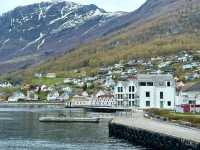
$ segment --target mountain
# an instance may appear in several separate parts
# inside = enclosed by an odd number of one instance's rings
[[[115,30],[118,26],[109,26],[109,23],[120,16],[126,14],[123,12],[109,13],[104,10],[99,8],[95,5],[82,5],[71,2],[63,1],[56,1],[54,2],[44,2],[31,5],[23,6],[15,8],[15,9],[0,16],[0,65],[1,73],[27,67],[45,60],[50,57],[60,55],[80,45],[89,41],[103,36],[111,31]]]
[[[121,60],[126,60],[138,57],[148,57],[162,55],[174,54],[178,51],[185,50],[198,50],[200,46],[200,40],[199,36],[200,32],[200,0],[147,0],[140,8],[133,12],[111,15],[100,9],[103,13],[104,18],[108,19],[102,23],[95,25],[87,30],[87,38],[85,38],[83,30],[78,30],[83,26],[87,25],[90,21],[80,25],[72,31],[80,31],[72,38],[66,38],[69,34],[69,30],[62,32],[57,37],[56,41],[49,41],[47,45],[52,46],[54,43],[59,41],[60,35],[62,35],[67,39],[63,45],[59,44],[55,47],[54,52],[61,47],[67,46],[74,42],[72,39],[79,39],[78,47],[74,45],[74,49],[66,48],[68,52],[63,55],[60,55],[25,71],[29,73],[38,72],[66,72],[73,69],[82,68],[91,68],[91,69],[112,64]],[[87,41],[81,43],[79,41]],[[51,50],[50,46],[47,50]],[[83,7],[89,7],[90,5]],[[32,58],[33,55],[29,56]],[[12,60],[11,63],[13,65]]]
[[[149,57],[163,55],[174,54],[178,51],[187,50],[199,50],[200,46],[200,0],[148,0],[137,10],[114,19],[114,23],[109,25],[115,25],[118,23],[122,23],[117,30],[114,30],[103,37],[82,45],[74,51],[66,54],[61,57],[56,57],[32,69],[27,70],[27,72],[38,72],[42,71],[59,72],[65,72],[73,69],[82,68],[97,68],[101,66],[105,66],[124,60],[133,59],[139,57]]]

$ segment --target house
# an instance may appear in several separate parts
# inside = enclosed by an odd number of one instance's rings
[[[176,106],[176,112],[184,113],[189,112],[196,112],[200,113],[200,105],[191,104],[193,105],[187,104],[184,104]]]
[[[136,78],[130,79],[132,80],[118,82],[115,87],[114,92],[115,98],[117,101],[117,107],[136,107],[144,109],[149,108],[156,108],[173,109],[175,108],[176,90],[175,80],[174,80],[172,75],[168,74],[159,74],[155,75],[145,74],[138,74]]]
[[[64,102],[65,101],[69,100],[70,96],[70,94],[69,93],[65,91],[66,92],[63,92],[58,98],[57,96],[57,100]]]
[[[13,86],[10,82],[6,81],[1,83],[0,82],[0,87],[3,88],[12,88]]]
[[[101,91],[97,93],[95,97],[92,98],[92,106],[99,107],[115,107],[116,103],[114,96],[115,95],[111,95],[113,94],[107,92],[107,93],[102,92],[102,91]],[[101,94],[100,94],[101,92],[103,93]]]
[[[62,90],[66,92],[67,92],[71,93],[72,91],[73,90],[69,87],[64,87]]]
[[[27,93],[26,100],[35,101],[37,101],[39,98],[37,94],[33,91],[27,91]]]
[[[69,84],[73,82],[73,79],[69,78],[65,78],[64,81],[65,84]]]
[[[56,78],[56,73],[47,73],[46,76],[48,78]]]
[[[59,92],[55,90],[50,92],[49,92],[47,96],[47,101],[51,102],[54,101],[58,100],[59,94]]]
[[[2,93],[0,93],[0,102],[3,101],[5,101],[7,97],[6,94]]]
[[[34,77],[38,78],[42,78],[43,76],[43,74],[41,73],[36,73],[35,72]]]
[[[200,105],[200,82],[196,84],[191,87],[189,87],[189,88],[182,91],[181,90],[180,97],[180,101],[179,105],[188,104],[195,104]]]
[[[74,97],[70,100],[72,101],[67,102],[67,104],[65,105],[72,107],[80,107],[91,106],[91,99],[92,98],[81,95],[77,95],[73,96]]]
[[[115,84],[114,80],[111,78],[107,78],[104,84],[105,87],[109,88],[114,86]]]
[[[47,92],[48,91],[48,87],[46,85],[42,85],[40,88],[41,91],[43,92]]]
[[[9,97],[8,98],[8,102],[18,102],[20,100],[24,100],[26,98],[24,94],[21,92],[17,92],[13,93],[13,95]]]

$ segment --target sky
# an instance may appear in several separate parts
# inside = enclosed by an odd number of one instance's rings
[[[140,7],[146,0],[68,0],[71,1],[76,2],[82,4],[95,4],[99,7],[111,12],[116,11],[124,11],[128,12],[133,11]],[[1,3],[0,8],[0,14],[1,14],[13,9],[18,6],[26,5],[34,3],[36,3],[44,1],[51,1],[49,0],[5,0],[4,1],[5,2]],[[3,1],[3,0],[0,0],[1,1]]]

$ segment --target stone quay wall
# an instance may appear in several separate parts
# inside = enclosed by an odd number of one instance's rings
[[[155,132],[150,131],[143,129],[127,126],[115,123],[113,123],[112,120],[109,124],[109,136],[118,138],[126,140],[131,143],[136,145],[140,145],[145,147],[148,148],[156,149],[169,150],[200,150],[200,143],[194,142],[193,141],[179,138],[168,135],[162,134]],[[184,137],[184,132],[183,135]]]

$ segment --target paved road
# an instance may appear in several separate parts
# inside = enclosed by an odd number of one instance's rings
[[[200,129],[190,128],[179,126],[176,125],[171,123],[161,122],[156,120],[148,119],[143,117],[143,113],[139,112],[141,113],[135,113],[134,112],[133,117],[129,118],[125,117],[117,117],[111,122],[115,123],[128,126],[133,127],[139,128],[147,130],[154,132],[156,132],[180,138],[185,139],[191,140],[195,142],[199,142],[200,144]]]

